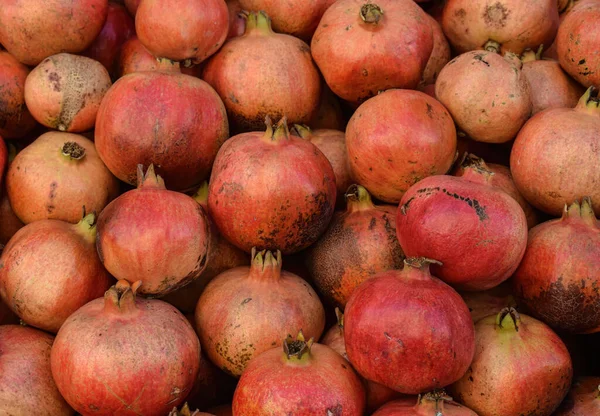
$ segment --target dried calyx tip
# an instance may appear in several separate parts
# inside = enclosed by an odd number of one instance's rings
[[[442,266],[442,262],[436,260],[423,257],[407,257],[408,258],[404,259],[404,265],[414,268],[422,268],[431,264]]]
[[[363,21],[367,23],[377,25],[382,18],[384,14],[383,9],[379,6],[375,4],[370,3],[366,3],[361,7],[360,12],[360,16]]]
[[[315,340],[312,338],[308,341],[306,341],[304,336],[302,330],[300,330],[295,340],[290,334],[284,341],[283,346],[284,352],[288,359],[294,357],[300,359],[305,354],[309,352]]]
[[[272,267],[281,266],[282,262],[281,250],[276,250],[274,255],[271,250],[262,250],[258,251],[256,247],[253,247],[251,251],[251,255],[253,266],[258,267],[262,271],[268,267]]]
[[[470,168],[476,170],[481,173],[484,173],[488,175],[495,175],[488,167],[483,159],[471,153],[465,152],[461,161],[460,166],[463,168]]]
[[[75,142],[65,142],[62,148],[62,154],[67,157],[73,160],[81,160],[85,155],[85,150],[82,146]]]
[[[488,40],[484,46],[484,49],[489,52],[498,53],[500,53],[501,46],[500,43],[492,40]]]
[[[436,401],[434,402],[442,401],[449,402],[453,401],[453,398],[447,394],[445,390],[442,389],[438,389],[420,396],[420,402],[423,401]]]
[[[496,323],[499,328],[503,328],[512,327],[517,331],[519,331],[520,316],[518,312],[515,308],[511,307],[504,307],[498,314],[496,319]]]

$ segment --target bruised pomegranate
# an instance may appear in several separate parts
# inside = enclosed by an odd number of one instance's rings
[[[336,213],[324,235],[306,252],[306,261],[312,280],[323,297],[333,304],[344,307],[353,291],[363,282],[377,273],[393,269],[402,269],[404,256],[396,237],[395,219],[397,207],[390,205],[374,205],[367,190],[359,185],[351,185],[345,194],[347,205],[346,211]]]
[[[282,270],[281,254],[278,250],[275,256],[269,251],[256,252],[252,250],[251,267],[238,267],[224,272],[210,282],[200,297],[195,314],[196,325],[203,348],[212,362],[233,376],[239,377],[246,369],[249,361],[263,352],[281,344],[281,340],[288,334],[301,330],[311,337],[319,338],[324,328],[325,318],[323,306],[312,288],[302,279],[296,275]]]
[[[21,63],[9,53],[0,49],[0,136],[9,139],[20,138],[26,135],[34,128],[36,124],[35,120],[31,115],[25,104],[24,91],[25,82],[30,69]]]
[[[402,399],[393,401],[386,404],[376,411],[372,416],[478,416],[475,412],[461,405],[455,401],[443,391],[437,390],[417,397]]]
[[[104,297],[90,302],[78,310],[66,320],[57,335],[51,353],[52,375],[63,397],[78,413],[102,415],[129,414],[167,414],[173,407],[182,403],[192,386],[198,371],[200,348],[197,336],[185,317],[170,305],[159,300],[149,300],[136,297],[136,291],[142,282],[131,285],[122,279],[105,293]]]
[[[365,407],[365,394],[359,378],[343,358],[329,347],[313,342],[312,337],[307,343],[301,331],[295,341],[290,334],[283,344],[283,356],[280,347],[271,348],[251,361],[241,377],[234,395],[233,404],[233,414],[248,416],[264,415],[267,408],[271,414],[318,415],[362,415]]]
[[[27,106],[34,118],[44,126],[62,131],[81,132],[89,130],[94,127],[98,110],[102,99],[112,84],[108,70],[100,63],[90,58],[66,53],[62,53],[45,58],[28,76],[25,85],[25,99]]]
[[[580,100],[575,108],[558,108],[545,110],[537,114],[526,123],[515,140],[510,157],[511,172],[516,186],[528,202],[550,215],[559,216],[565,204],[569,204],[587,195],[591,196],[595,212],[600,212],[600,171],[597,167],[600,160],[600,149],[598,135],[600,128],[600,98],[596,89],[590,87]]]
[[[576,416],[600,414],[600,377],[580,377],[575,380],[572,387],[567,396],[554,416]]]
[[[541,224],[530,231],[526,253],[514,276],[515,293],[532,314],[556,329],[573,333],[587,333],[600,331],[600,293],[596,290],[600,283],[600,224],[595,217],[590,198],[583,198],[581,204],[576,201],[564,210],[562,218],[549,221]]]
[[[0,43],[14,56],[21,62],[27,65],[36,65],[47,57],[61,52],[76,53],[83,51],[91,44],[100,32],[105,22],[108,11],[108,0],[81,0],[74,2],[70,0],[32,0],[26,1],[6,0],[0,9]]]
[[[471,362],[475,349],[473,325],[469,311],[461,297],[450,287],[429,273],[429,264],[436,261],[423,258],[407,258],[403,270],[393,270],[380,273],[362,283],[352,294],[346,306],[344,318],[344,336],[347,355],[354,368],[364,377],[405,394],[415,394],[445,386],[461,378]]]
[[[218,150],[229,135],[227,119],[223,104],[213,89],[203,81],[194,77],[177,73],[155,72],[137,72],[123,77],[114,84],[104,97],[97,115],[95,140],[99,155],[113,174],[123,181],[132,184],[136,182],[137,164],[154,164],[170,189],[185,190],[197,187],[208,175]]]
[[[471,313],[472,319],[474,323],[490,315],[495,315],[503,309],[507,307],[515,307],[516,303],[512,291],[511,282],[507,281],[491,289],[477,292],[469,292],[467,291],[460,293]]]
[[[450,386],[450,393],[459,401],[480,415],[493,416],[518,416],[525,415],[550,416],[568,392],[573,374],[572,363],[567,349],[559,337],[545,324],[525,315],[519,315],[514,308],[506,308],[497,315],[493,315],[481,320],[475,325],[476,341],[476,352],[471,366],[462,379]],[[507,392],[510,392],[510,400],[506,399]]]
[[[424,11],[413,2],[408,0],[378,0],[374,2],[363,0],[338,0],[330,6],[324,14],[311,41],[312,54],[328,85],[334,93],[343,99],[355,103],[360,103],[375,95],[380,91],[392,88],[416,88],[420,80],[433,50],[434,40],[431,25],[427,19]],[[402,47],[398,46],[398,39],[402,39]]]
[[[436,82],[435,92],[437,97],[448,109],[457,125],[462,130],[473,140],[490,143],[503,143],[513,139],[530,116],[532,109],[529,84],[521,69],[522,63],[510,53],[503,57],[496,53],[485,51],[471,51],[458,56],[448,63],[441,71]],[[481,92],[485,87],[485,95]]]
[[[220,150],[214,163],[209,186],[208,206],[210,214],[223,236],[236,246],[249,253],[255,245],[258,249],[279,249],[285,254],[290,254],[301,250],[314,243],[325,230],[333,214],[336,195],[334,171],[326,157],[311,143],[298,137],[290,135],[285,118],[273,128],[268,118],[266,132],[242,133],[226,141]]]
[[[59,132],[47,132],[38,137],[35,141],[17,154],[9,167],[6,179],[6,188],[11,205],[18,218],[25,223],[43,219],[57,219],[74,223],[81,219],[81,211],[84,206],[88,212],[99,212],[118,194],[118,182],[98,157],[94,143],[81,135]]]
[[[493,173],[480,166],[466,167],[462,177],[444,176],[433,176],[416,183],[404,196],[397,212],[396,229],[399,243],[407,256],[424,256],[438,260],[442,265],[433,264],[433,273],[447,283],[458,289],[473,291],[490,289],[508,279],[516,269],[524,254],[527,242],[527,224],[525,215],[519,204],[511,196],[490,184]]]
[[[433,41],[433,49],[423,73],[419,86],[422,87],[433,84],[436,82],[437,77],[442,69],[451,60],[451,51],[449,43],[444,34],[440,25],[433,17],[425,13],[425,17],[432,27]]]
[[[166,59],[156,58],[145,48],[136,36],[133,36],[122,45],[118,62],[117,76],[121,77],[133,72],[150,71],[181,72],[179,63]]]
[[[218,53],[208,61],[203,71],[202,78],[216,90],[225,104],[234,131],[254,131],[262,129],[264,120],[267,115],[275,119],[286,117],[290,123],[308,123],[317,111],[321,89],[321,82],[318,71],[312,59],[309,47],[302,41],[292,36],[273,32],[269,16],[262,11],[250,13],[246,19],[246,29],[244,35],[229,40]]]
[[[389,203],[398,203],[404,194],[411,186],[427,176],[445,174],[451,166],[456,156],[456,131],[452,118],[446,109],[436,100],[422,92],[396,89],[386,91],[362,104],[353,115],[348,124],[346,131],[346,143],[351,172],[356,182],[368,189],[376,198]]]
[[[61,396],[52,377],[50,366],[50,353],[54,337],[41,331],[32,328],[15,325],[1,325],[0,330],[0,369],[0,400],[2,412],[7,415],[25,415],[44,414],[60,416],[70,416],[75,413]]]

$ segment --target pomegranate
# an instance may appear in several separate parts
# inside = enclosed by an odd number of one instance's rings
[[[427,176],[445,174],[451,166],[456,156],[456,132],[452,118],[446,109],[436,100],[422,92],[407,90],[389,90],[369,100],[359,107],[350,119],[346,131],[346,143],[351,172],[357,182],[368,189],[370,193],[380,200],[391,203],[398,203],[404,194],[411,186]]]
[[[434,84],[440,72],[443,68],[451,59],[451,51],[449,43],[444,34],[440,25],[433,17],[428,14],[425,14],[427,22],[428,20],[432,28],[433,40],[433,49],[423,73],[419,86],[424,87],[424,86]]]
[[[285,255],[297,252],[314,243],[325,230],[332,218],[336,196],[334,171],[326,157],[309,141],[289,135],[286,119],[282,118],[274,130],[268,118],[266,132],[243,133],[229,139],[220,150],[214,163],[209,184],[208,206],[210,214],[223,236],[236,246],[249,253],[255,245],[258,249],[281,250]]]
[[[300,416],[318,415],[362,415],[365,407],[365,394],[359,378],[344,359],[329,347],[313,342],[312,337],[307,343],[301,331],[295,341],[290,334],[283,344],[283,357],[280,347],[271,348],[251,361],[241,377],[235,392],[233,402],[233,415],[256,416],[264,414],[266,408],[273,414],[292,414]]]
[[[489,1],[485,0],[447,0],[443,11],[442,26],[444,32],[457,52],[462,53],[482,48],[499,52],[511,52],[519,54],[528,48],[536,48],[541,45],[550,45],[555,37],[559,24],[558,4],[557,0],[543,0],[531,2],[525,2],[518,0]],[[488,88],[490,84],[481,84]]]
[[[461,378],[471,362],[475,347],[473,325],[469,311],[461,297],[450,287],[429,273],[429,264],[436,261],[423,258],[407,258],[403,270],[392,270],[380,273],[362,283],[352,294],[346,306],[344,320],[344,336],[347,355],[354,368],[364,377],[405,394],[413,394],[443,387]]]
[[[471,313],[472,319],[474,323],[490,315],[495,315],[506,307],[516,307],[516,302],[513,296],[511,282],[507,281],[491,289],[477,292],[469,292],[467,291],[460,293]]]
[[[245,16],[239,0],[226,0],[229,16],[229,31],[227,35],[227,39],[235,37],[240,36],[245,32],[246,18]]]
[[[133,72],[150,71],[181,72],[179,63],[166,59],[156,58],[146,49],[135,35],[134,35],[123,44],[119,55],[117,72],[118,78]]]
[[[528,202],[545,212],[554,216],[559,216],[565,204],[570,204],[586,195],[591,196],[595,212],[600,212],[600,170],[596,168],[600,160],[600,149],[597,132],[600,128],[600,98],[596,89],[590,87],[580,100],[575,108],[564,108],[548,109],[537,114],[526,123],[515,140],[510,157],[511,172],[516,186]]]
[[[100,63],[90,58],[64,53],[47,57],[28,75],[25,85],[25,99],[27,106],[34,118],[44,126],[64,131],[75,132],[81,132],[92,129],[95,125],[96,117],[102,99],[112,84],[108,70]]]
[[[62,416],[71,416],[75,413],[61,396],[52,378],[49,362],[51,349],[54,337],[41,331],[32,328],[15,325],[1,325],[0,330],[0,369],[0,403],[2,403],[2,412],[7,415],[23,415],[44,414]]]
[[[36,121],[31,115],[25,104],[24,93],[24,87],[27,76],[29,72],[29,68],[22,64],[9,53],[0,49],[0,136],[9,139],[13,139],[20,138],[28,134],[36,125]]]
[[[326,233],[306,252],[306,262],[313,281],[319,291],[328,302],[344,307],[353,291],[363,282],[377,273],[389,270],[402,268],[404,255],[396,237],[395,223],[397,207],[390,205],[374,205],[367,190],[359,185],[351,185],[345,195],[347,206],[346,210],[335,214]]]
[[[145,0],[140,3],[135,15],[135,23],[137,35],[144,46],[155,56],[183,62],[185,66],[190,66],[201,62],[216,52],[226,39],[229,29],[229,17],[227,5],[223,0]]]
[[[11,205],[18,218],[25,223],[43,219],[57,219],[74,223],[81,219],[81,210],[84,205],[88,212],[99,212],[118,194],[118,182],[98,157],[94,143],[81,135],[59,132],[49,132],[42,135],[31,144],[18,153],[9,167],[6,179],[6,188]]]
[[[8,150],[4,141],[2,137],[0,135],[0,190],[3,182],[4,173],[8,164]]]
[[[202,78],[215,88],[225,104],[234,131],[252,131],[261,130],[266,115],[276,119],[287,117],[290,123],[308,123],[317,111],[321,89],[321,82],[318,71],[312,59],[309,46],[301,40],[289,35],[272,32],[270,19],[263,11],[248,14],[244,35],[229,40],[218,53],[208,61],[203,71]]]
[[[117,81],[104,97],[97,115],[95,140],[99,155],[113,174],[126,183],[135,184],[138,164],[156,164],[169,189],[184,190],[195,188],[207,177],[218,150],[229,135],[226,112],[222,102],[213,89],[202,80],[183,74],[160,72],[139,72],[125,76]]]
[[[197,337],[187,319],[172,306],[159,300],[147,300],[136,297],[136,290],[141,286],[141,280],[132,285],[121,279],[105,293],[104,297],[89,302],[68,318],[57,334],[51,353],[52,374],[60,392],[69,404],[79,413],[101,415],[130,414],[167,414],[172,408],[183,402],[195,379],[198,371],[200,347]]]
[[[124,0],[125,7],[126,7],[130,14],[134,17],[136,16],[137,10],[142,0]]]
[[[159,297],[184,286],[200,276],[206,266],[208,246],[210,239],[210,229],[206,214],[203,208],[187,195],[166,189],[164,179],[155,173],[153,164],[149,166],[145,176],[139,164],[137,189],[126,192],[110,203],[101,213],[98,219],[97,249],[101,260],[109,273],[118,278],[133,281],[140,276],[145,276],[146,280],[139,293]],[[132,234],[132,229],[140,231]]]
[[[416,88],[420,80],[433,50],[434,42],[431,24],[427,19],[424,11],[413,2],[408,0],[378,0],[374,2],[363,0],[337,0],[325,12],[311,41],[312,54],[328,85],[335,94],[349,102],[360,103],[375,95],[380,91],[392,88]],[[397,42],[402,38],[401,47]]]
[[[471,366],[463,378],[450,387],[451,394],[459,401],[480,415],[493,416],[516,416],[525,415],[550,416],[558,406],[569,390],[573,373],[571,359],[565,346],[559,337],[543,323],[525,315],[519,315],[514,308],[505,308],[497,315],[493,315],[481,320],[475,325],[476,341],[476,352]],[[510,391],[510,400],[506,400],[507,391]]]
[[[441,71],[436,82],[435,93],[440,102],[447,107],[458,127],[474,140],[489,143],[503,143],[513,139],[530,116],[532,109],[529,84],[521,69],[522,63],[512,54],[508,54],[503,57],[493,52],[481,51],[471,51],[452,59]],[[486,93],[482,95],[482,86],[485,86]]]
[[[417,398],[409,398],[393,401],[388,403],[371,415],[373,416],[478,416],[475,412],[463,406],[456,402],[442,390],[438,390],[418,396]]]
[[[27,1],[13,0],[5,0],[0,11],[0,43],[14,56],[21,62],[27,65],[37,65],[47,57],[61,52],[76,53],[83,51],[91,44],[101,31],[107,17],[108,9],[108,0],[82,0],[75,2],[71,0],[31,0]]]
[[[600,224],[595,217],[590,198],[583,198],[581,204],[576,201],[564,210],[562,218],[549,221],[541,224],[530,231],[526,253],[514,276],[515,294],[533,315],[558,330],[574,333],[600,332],[600,293],[595,289],[600,283]]]
[[[339,100],[326,84],[323,84],[319,105],[317,112],[313,117],[309,123],[309,126],[314,129],[330,129],[344,131],[346,126],[346,122]]]
[[[580,377],[575,380],[572,387],[564,401],[554,416],[575,416],[600,414],[600,377]]]
[[[239,267],[226,271],[215,278],[209,283],[199,299],[195,314],[197,330],[204,350],[213,363],[232,375],[238,377],[242,374],[251,359],[275,346],[280,346],[283,338],[287,334],[303,330],[308,336],[319,338],[324,329],[325,317],[323,306],[312,288],[299,276],[282,270],[281,254],[278,250],[275,255],[270,251],[260,251],[252,250],[251,267]]]

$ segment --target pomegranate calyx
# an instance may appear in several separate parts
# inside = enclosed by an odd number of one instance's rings
[[[374,208],[374,204],[372,202],[371,197],[367,189],[360,185],[354,184],[349,187],[344,196],[347,204],[347,211],[352,212],[366,210]]]
[[[294,124],[294,125],[290,131],[291,133],[292,134],[305,139],[309,139],[312,135],[312,131],[311,130],[308,126],[299,124]]]
[[[506,307],[501,310],[498,314],[496,318],[496,325],[499,329],[508,330],[515,330],[517,333],[520,329],[520,325],[521,321],[520,316],[516,309],[512,307]]]
[[[244,16],[246,19],[246,27],[244,35],[254,32],[266,35],[273,34],[270,17],[263,11],[259,11],[257,12],[251,12]]]
[[[473,154],[465,153],[463,160],[460,165],[463,168],[464,172],[462,176],[463,178],[472,182],[483,184],[491,184],[491,179],[495,174],[489,168],[483,159]]]
[[[142,188],[147,189],[166,189],[164,180],[161,176],[155,173],[155,169],[153,164],[150,164],[145,174],[144,174],[143,170],[144,166],[142,164],[138,164],[137,171],[137,188],[140,189]]]
[[[523,63],[536,61],[537,60],[541,60],[542,58],[542,54],[544,46],[545,45],[540,45],[540,46],[537,51],[533,51],[532,49],[527,49],[523,52],[521,56],[521,60]]]
[[[430,265],[433,264],[442,266],[441,262],[436,260],[423,257],[406,257],[404,261],[405,268],[412,269],[416,269],[429,272]]]
[[[368,24],[377,25],[383,17],[384,13],[383,9],[379,6],[375,4],[371,3],[367,3],[361,6],[359,15],[362,20],[363,21]]]
[[[344,319],[344,315],[343,313],[338,306],[335,309],[335,313],[337,320],[337,327],[339,331],[340,335],[344,336],[343,335]]]
[[[193,197],[196,202],[202,206],[205,207],[207,206],[208,198],[208,183],[205,179],[195,193]]]
[[[184,402],[186,403],[182,406],[181,410],[178,410],[177,407],[174,407],[168,416],[195,416],[200,414],[200,410],[191,411],[187,402]]]
[[[249,276],[263,280],[267,279],[272,280],[276,280],[280,278],[281,274],[282,259],[280,250],[276,251],[275,256],[271,250],[265,250],[257,251],[255,246],[251,251],[251,263]]]
[[[80,160],[84,158],[86,153],[84,148],[76,142],[65,142],[63,146],[61,151],[63,156],[64,156],[70,160]]]
[[[562,218],[563,221],[568,220],[582,221],[587,224],[593,227],[597,227],[597,219],[594,212],[592,202],[590,196],[586,196],[582,198],[581,203],[576,199],[571,205],[565,204],[563,211]]]
[[[600,101],[599,90],[593,86],[590,86],[586,91],[579,101],[575,108],[576,110],[600,117]]]
[[[106,291],[104,297],[105,301],[104,306],[104,310],[108,312],[119,313],[124,313],[136,311],[137,307],[135,303],[136,293],[142,282],[138,281],[132,284],[125,280],[119,280],[118,282]]]
[[[82,219],[76,224],[74,226],[79,234],[83,236],[88,240],[92,242],[95,241],[97,230],[96,224],[97,220],[97,215],[95,211],[91,212],[93,213],[86,214],[85,206],[84,205]]]
[[[307,360],[310,356],[310,350],[314,342],[314,338],[309,339],[311,340],[306,341],[304,336],[302,330],[300,330],[295,340],[291,335],[287,336],[283,343],[283,348],[284,354],[288,361],[296,362],[294,361],[302,362]]]
[[[500,43],[491,39],[487,41],[484,46],[484,50],[495,53],[500,53],[501,47]]]

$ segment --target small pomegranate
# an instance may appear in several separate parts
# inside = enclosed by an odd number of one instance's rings
[[[181,72],[179,63],[166,59],[156,58],[146,49],[135,35],[134,35],[123,44],[119,55],[117,74],[119,78],[130,73],[136,72],[147,71]]]
[[[478,416],[475,412],[463,406],[456,402],[442,390],[439,390],[420,395],[416,398],[409,398],[397,400],[387,403],[371,415],[373,416]]]
[[[516,186],[527,201],[541,210],[554,216],[560,216],[565,204],[569,204],[587,195],[591,196],[595,212],[600,212],[600,170],[596,168],[600,160],[600,150],[597,133],[600,129],[600,98],[596,89],[590,87],[580,100],[575,108],[558,108],[545,110],[537,114],[528,121],[519,133],[514,143],[510,157],[511,172]]]
[[[353,291],[363,282],[377,273],[389,270],[402,268],[404,255],[396,237],[395,219],[397,207],[390,205],[374,205],[367,190],[359,185],[351,185],[345,194],[347,205],[346,210],[335,214],[326,232],[306,253],[306,261],[312,280],[323,297],[333,304],[344,307]]]
[[[422,87],[433,84],[435,83],[440,72],[443,68],[450,60],[452,55],[449,43],[444,34],[440,25],[433,17],[428,14],[425,14],[427,22],[428,20],[432,28],[433,40],[434,42],[432,51],[426,66],[423,72],[419,86]]]
[[[407,258],[403,270],[393,270],[380,273],[362,283],[352,294],[346,306],[344,318],[344,338],[348,357],[354,368],[364,377],[405,394],[413,394],[443,387],[460,379],[468,368],[474,354],[475,347],[473,325],[469,311],[461,297],[449,286],[429,273],[429,264],[436,261],[423,258]]]
[[[511,282],[507,281],[491,289],[477,292],[461,292],[461,296],[470,310],[473,322],[476,323],[481,319],[491,315],[496,315],[502,310],[507,307],[516,307],[516,302],[514,298],[512,289]]]
[[[519,416],[523,415],[550,416],[562,401],[570,388],[573,372],[571,359],[567,349],[559,337],[543,323],[525,315],[519,315],[514,308],[506,308],[497,315],[493,315],[481,320],[475,325],[476,341],[476,352],[471,366],[462,379],[450,387],[451,394],[459,401],[480,415],[491,416]],[[506,400],[506,391],[510,391],[510,400]]]
[[[282,270],[281,254],[278,250],[274,257],[272,251],[260,251],[252,250],[251,267],[238,267],[222,273],[210,282],[200,297],[195,314],[195,319],[198,332],[204,350],[212,362],[233,376],[239,377],[246,370],[249,360],[281,343],[284,335],[302,330],[309,336],[319,338],[323,332],[325,321],[324,309],[314,290],[299,276]]]
[[[359,378],[344,359],[329,347],[313,342],[312,337],[307,343],[301,331],[295,340],[290,335],[283,343],[283,356],[280,347],[272,348],[252,360],[244,372],[236,389],[233,401],[233,414],[248,416],[260,416],[267,408],[273,414],[292,414],[300,416],[323,415],[329,414],[338,415],[362,415],[365,407],[365,393]]]
[[[558,410],[554,414],[554,416],[571,416],[592,415],[600,413],[600,377],[580,377],[574,381],[573,385],[566,398],[563,402]]]
[[[20,62],[9,53],[0,49],[0,101],[2,104],[2,109],[0,112],[0,136],[9,139],[21,138],[26,135],[36,126],[36,122],[25,105],[24,92],[25,81],[29,72],[29,68]]]

